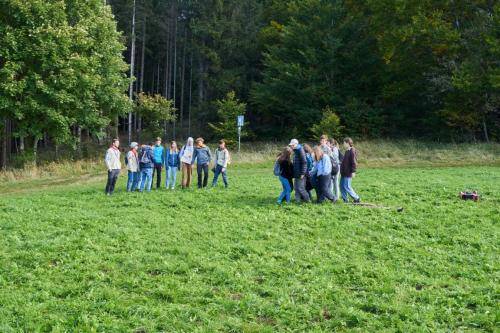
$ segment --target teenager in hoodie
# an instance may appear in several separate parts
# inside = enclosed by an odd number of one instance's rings
[[[296,139],[292,139],[289,145],[294,151],[293,166],[293,172],[295,191],[295,199],[297,203],[303,202],[310,202],[310,197],[305,188],[306,182],[307,163],[306,156],[305,152],[303,148]]]
[[[332,166],[331,160],[329,156],[323,152],[323,150],[320,146],[316,146],[314,150],[315,163],[311,175],[316,179],[315,184],[316,184],[317,200],[318,203],[322,203],[326,199],[330,200],[331,202],[335,203],[337,200],[333,194],[330,189],[331,178]]]
[[[141,172],[141,182],[139,191],[142,192],[145,190],[149,193],[151,191],[153,175],[154,160],[154,156],[153,152],[154,142],[149,145],[144,145],[141,149],[139,161],[139,164]]]
[[[208,177],[209,165],[212,159],[212,155],[210,150],[204,143],[204,138],[197,138],[192,160],[192,164],[197,163],[198,188],[205,188],[208,183]]]
[[[155,172],[157,177],[156,187],[158,190],[161,186],[161,181],[162,169],[164,162],[164,147],[162,146],[162,142],[161,138],[158,137],[153,148],[153,157],[154,155],[153,161],[154,165],[153,176],[153,180],[154,178]]]
[[[344,146],[346,150],[340,169],[341,176],[340,183],[340,188],[342,196],[344,202],[348,203],[348,195],[353,198],[354,203],[360,203],[360,196],[356,193],[352,187],[352,178],[354,178],[356,174],[357,168],[357,153],[354,147],[352,138],[344,138]]]
[[[105,158],[105,162],[108,172],[108,177],[106,186],[105,191],[106,195],[112,195],[114,191],[117,180],[120,173],[121,167],[120,155],[119,144],[119,139],[113,139],[112,143],[109,149],[107,150]]]
[[[228,187],[227,172],[226,174],[227,169],[230,159],[230,155],[224,140],[219,140],[219,146],[215,152],[215,161],[214,176],[212,184],[212,187],[215,187],[217,185],[218,177],[222,174],[223,181],[226,188]]]
[[[194,151],[194,147],[193,145],[194,141],[192,137],[188,137],[186,144],[182,148],[179,154],[181,164],[182,176],[182,188],[185,189],[190,187],[191,180],[192,174],[192,159]]]
[[[165,160],[166,176],[166,187],[167,189],[171,188],[173,190],[175,189],[177,172],[180,168],[180,161],[179,152],[176,141],[172,141],[169,149],[167,149]]]

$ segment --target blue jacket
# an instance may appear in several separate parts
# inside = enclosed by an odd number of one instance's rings
[[[153,160],[155,164],[164,164],[164,147],[160,145],[161,146],[156,146],[156,144],[153,150],[154,155],[154,159]]]
[[[212,159],[212,155],[210,149],[206,146],[200,148],[195,146],[192,160],[192,164],[194,164],[196,159],[196,163],[199,165],[209,164],[210,163]]]
[[[145,146],[145,147],[141,149],[141,151],[139,155],[139,161],[140,169],[144,169],[153,168],[153,164],[154,158],[153,149],[149,146]]]
[[[314,161],[312,155],[308,153],[306,153],[307,169],[308,173],[312,171],[314,165]]]
[[[179,152],[175,152],[171,153],[170,149],[167,149],[166,152],[165,162],[165,166],[168,170],[169,167],[179,168],[180,164],[180,156]]]
[[[318,176],[326,176],[331,175],[332,170],[332,166],[330,157],[328,155],[324,154],[321,160],[317,162],[316,163],[311,173],[312,174]]]
[[[300,144],[294,149],[293,168],[293,177],[296,178],[300,178],[300,177],[305,175],[307,171],[307,164],[306,155],[304,150],[302,146]]]

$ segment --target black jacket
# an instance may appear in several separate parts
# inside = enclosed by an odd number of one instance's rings
[[[280,161],[279,163],[281,171],[281,176],[284,178],[288,179],[293,188],[293,164],[286,160],[284,161]]]
[[[299,178],[302,176],[306,175],[307,169],[307,163],[305,151],[301,145],[299,145],[294,149],[293,170],[293,177],[295,178]]]

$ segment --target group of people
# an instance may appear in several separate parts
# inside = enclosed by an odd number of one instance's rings
[[[343,143],[345,150],[343,155],[336,140],[329,139],[327,135],[322,135],[319,144],[313,147],[307,144],[301,145],[296,139],[292,139],[287,147],[278,155],[274,167],[274,175],[279,177],[282,187],[282,191],[277,200],[279,205],[284,201],[290,204],[292,191],[295,190],[295,202],[312,202],[312,189],[315,190],[318,204],[328,200],[334,203],[341,197],[344,202],[348,202],[350,196],[354,203],[360,203],[360,198],[352,187],[352,180],[355,176],[357,165],[357,155],[351,138],[344,138]],[[211,151],[205,144],[203,138],[194,139],[189,137],[183,147],[179,150],[176,142],[172,140],[168,147],[163,147],[161,138],[157,138],[155,142],[139,146],[137,142],[132,142],[125,158],[128,175],[126,190],[130,192],[135,191],[151,191],[154,179],[156,174],[156,189],[162,188],[162,174],[164,168],[166,177],[165,184],[166,189],[175,189],[178,170],[182,173],[181,185],[183,189],[190,188],[194,164],[196,164],[198,188],[208,187],[209,167],[213,163],[212,170],[214,174],[212,186],[217,186],[218,178],[222,176],[224,186],[228,188],[227,169],[230,162],[230,155],[224,140],[220,140],[214,156]],[[105,160],[108,171],[108,177],[105,191],[107,195],[112,195],[122,166],[120,158],[119,139],[113,139],[111,147],[107,150]]]
[[[274,166],[274,174],[279,177],[283,189],[277,201],[280,205],[284,200],[290,204],[292,190],[295,190],[295,202],[312,202],[312,189],[315,189],[318,204],[328,200],[335,204],[341,196],[344,202],[349,202],[350,196],[355,204],[360,202],[360,198],[352,187],[352,178],[355,177],[357,165],[357,155],[352,138],[345,138],[343,142],[345,153],[341,153],[339,145],[335,139],[329,139],[327,135],[322,135],[319,144],[313,147],[307,144],[301,145],[296,139],[292,139],[289,145],[278,156]]]
[[[227,169],[230,162],[230,155],[224,140],[220,140],[214,156],[211,151],[205,144],[203,138],[194,139],[190,136],[183,147],[179,150],[176,142],[172,140],[168,147],[163,147],[161,138],[157,138],[155,142],[139,146],[138,142],[132,142],[125,158],[125,162],[128,173],[128,179],[126,188],[128,192],[139,191],[151,191],[154,179],[156,174],[156,189],[162,188],[162,174],[164,168],[166,177],[165,184],[166,189],[175,189],[178,170],[182,173],[181,185],[183,189],[190,187],[192,177],[193,167],[196,163],[198,180],[198,188],[208,187],[209,167],[213,161],[214,177],[212,183],[213,187],[217,186],[218,178],[222,176],[224,186],[228,188]],[[108,172],[108,177],[105,191],[106,195],[112,195],[122,166],[121,162],[120,143],[118,139],[113,139],[111,146],[106,152],[105,161]]]

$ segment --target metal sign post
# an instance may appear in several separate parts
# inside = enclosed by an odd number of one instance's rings
[[[243,115],[239,115],[237,118],[238,136],[238,153],[240,153],[241,145],[241,128],[243,127],[244,123],[244,117]]]

